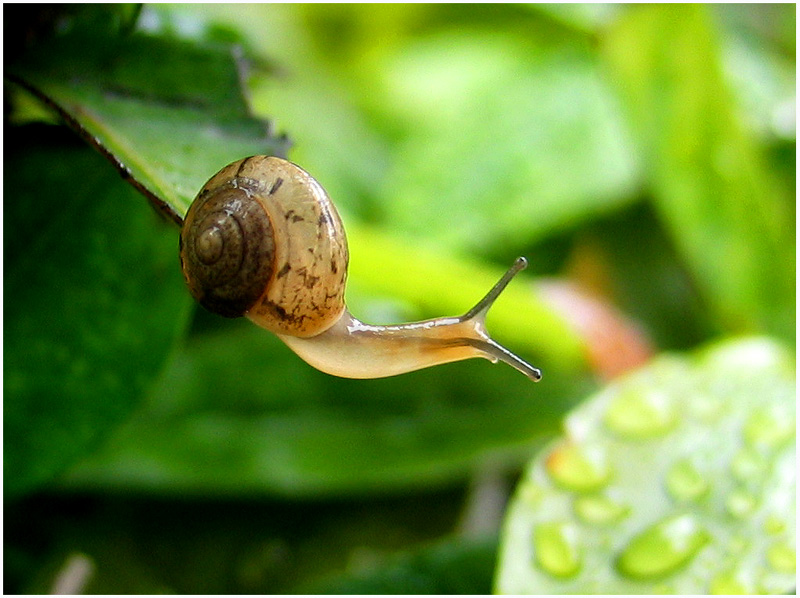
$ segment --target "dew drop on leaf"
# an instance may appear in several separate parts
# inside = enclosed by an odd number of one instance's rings
[[[574,508],[577,515],[584,523],[595,525],[605,525],[617,522],[629,513],[630,508],[602,495],[580,496],[574,503]]]
[[[631,439],[643,439],[658,436],[666,432],[676,423],[677,419],[672,402],[665,392],[635,388],[623,391],[614,398],[609,405],[606,412],[605,421],[610,430],[621,437]]]
[[[568,523],[549,522],[538,524],[534,529],[534,557],[537,564],[546,572],[557,577],[570,577],[578,573],[581,563],[581,558],[578,537],[578,532],[575,526]]]
[[[622,574],[635,578],[655,578],[671,573],[689,562],[710,539],[709,533],[689,514],[684,514],[667,518],[651,526],[630,541],[617,560],[617,567]]]
[[[708,424],[718,420],[723,413],[723,408],[724,404],[720,397],[714,393],[698,389],[697,393],[688,403],[688,409],[690,414],[695,418],[700,421]]]
[[[741,489],[737,489],[732,491],[726,500],[726,508],[729,514],[738,519],[743,519],[751,515],[757,506],[756,498],[751,494],[745,490]]]
[[[775,515],[770,515],[764,522],[764,531],[768,534],[772,535],[776,535],[781,533],[785,530],[786,526],[785,522],[779,517]]]
[[[744,433],[745,441],[753,448],[764,448],[770,450],[775,449],[794,435],[796,427],[794,415],[778,413],[776,409],[758,411],[750,416],[745,426]]]
[[[745,483],[752,483],[763,478],[767,470],[767,464],[765,458],[749,448],[741,448],[734,457],[731,466],[731,470],[735,479],[740,482]]]
[[[771,568],[782,573],[789,573],[794,574],[796,571],[796,550],[792,547],[785,543],[781,542],[772,545],[767,551],[767,560]]]
[[[599,449],[591,449],[569,442],[564,442],[555,447],[546,460],[546,467],[549,474],[556,483],[569,490],[580,492],[591,492],[597,490],[606,484],[610,476],[610,472],[603,452]]]
[[[751,588],[735,574],[730,572],[726,572],[716,575],[712,580],[709,589],[709,594],[720,595],[734,595],[749,594],[753,593]]]
[[[709,489],[709,485],[707,479],[699,472],[689,460],[681,460],[674,464],[670,469],[667,475],[666,482],[667,489],[672,498],[679,502],[685,502],[694,501],[706,494]]]

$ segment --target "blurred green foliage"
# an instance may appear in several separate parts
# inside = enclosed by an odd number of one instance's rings
[[[578,307],[554,304],[547,284],[577,281],[655,351],[688,349],[719,336],[755,332],[794,343],[795,331],[795,9],[794,5],[644,6],[586,5],[222,5],[4,6],[6,45],[4,260],[5,591],[49,591],[72,555],[86,554],[95,571],[77,587],[92,592],[488,592],[504,497],[525,460],[561,429],[564,415],[599,384],[589,352],[611,360],[625,339],[614,324],[599,346],[577,322]],[[243,322],[230,322],[196,311],[192,322],[178,273],[176,232],[146,212],[145,202],[88,146],[59,128],[63,120],[82,131],[167,217],[179,218],[204,180],[224,164],[252,153],[285,153],[321,181],[343,214],[352,253],[347,304],[367,322],[399,321],[465,311],[517,255],[528,255],[533,276],[515,281],[490,315],[489,329],[545,371],[537,386],[508,369],[472,360],[391,379],[362,382],[335,379],[309,369],[276,339]]]

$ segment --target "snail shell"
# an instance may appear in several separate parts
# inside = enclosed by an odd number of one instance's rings
[[[247,316],[272,332],[307,337],[321,333],[337,321],[345,309],[344,295],[348,261],[347,243],[341,219],[326,192],[313,177],[294,164],[276,157],[255,156],[229,164],[206,183],[187,213],[181,233],[181,259],[183,271],[191,293],[206,309],[227,317]]]

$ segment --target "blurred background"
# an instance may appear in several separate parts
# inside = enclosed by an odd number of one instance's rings
[[[4,591],[50,592],[61,579],[73,580],[75,590],[96,593],[490,592],[502,512],[522,466],[560,429],[564,415],[594,389],[662,352],[689,350],[722,336],[758,332],[795,344],[795,5],[638,6],[630,5],[427,5],[146,5],[134,11],[136,32],[208,44],[232,44],[249,68],[242,73],[253,112],[291,139],[290,157],[323,184],[340,210],[350,238],[351,268],[347,298],[352,312],[368,323],[400,322],[466,311],[519,254],[531,263],[487,320],[497,339],[543,370],[544,380],[536,385],[504,366],[473,360],[385,380],[348,381],[319,374],[301,362],[276,339],[246,322],[223,320],[175,300],[188,325],[134,412],[64,471],[5,497]],[[6,93],[6,133],[30,117],[25,99]],[[179,286],[175,231],[168,231],[164,254]]]

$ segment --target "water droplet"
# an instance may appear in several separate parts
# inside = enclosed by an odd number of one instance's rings
[[[629,506],[622,505],[605,496],[599,495],[592,495],[588,496],[580,496],[574,503],[574,508],[576,513],[580,519],[589,524],[598,525],[604,525],[616,522],[626,516],[630,510]]]
[[[546,459],[546,469],[555,482],[566,489],[579,492],[589,492],[597,490],[607,483],[610,476],[610,471],[606,461],[604,452],[597,448],[591,449],[569,442],[564,442],[557,446]]]
[[[744,535],[741,533],[737,533],[728,540],[727,553],[734,555],[741,555],[751,547],[752,541],[749,537]]]
[[[658,595],[673,595],[677,593],[673,584],[665,582],[653,585],[653,594]]]
[[[789,573],[794,574],[796,571],[796,550],[792,547],[782,542],[771,545],[767,552],[767,560],[771,567],[775,570],[782,573]]]
[[[771,515],[764,521],[764,529],[766,533],[772,535],[776,535],[781,533],[785,530],[786,526],[785,522],[782,519],[775,515]]]
[[[605,423],[612,431],[622,437],[632,439],[640,439],[660,435],[668,431],[675,424],[677,420],[673,404],[666,393],[655,391],[648,391],[643,388],[621,391],[610,403],[605,415]]]
[[[731,465],[732,473],[737,480],[743,483],[752,483],[761,480],[764,476],[767,470],[767,464],[765,460],[762,456],[750,449],[743,448],[735,455]]]
[[[541,568],[552,575],[558,577],[569,577],[575,575],[580,570],[581,562],[577,530],[574,525],[567,523],[550,522],[537,525],[534,531],[534,556],[536,561]]]
[[[688,403],[688,409],[692,416],[698,420],[705,423],[710,423],[719,418],[722,413],[722,409],[724,404],[720,396],[706,390],[697,389],[696,393]]]
[[[753,593],[753,589],[735,574],[731,572],[727,572],[717,575],[712,579],[709,590],[709,594],[724,595],[734,595],[749,594]]]
[[[750,416],[744,428],[744,436],[747,443],[754,448],[774,449],[794,436],[796,429],[794,413],[780,413],[781,409],[774,408],[760,410]]]
[[[667,490],[674,499],[678,501],[693,501],[698,499],[709,491],[708,481],[697,470],[689,460],[681,460],[673,465],[668,472],[666,480]]]
[[[726,501],[726,508],[731,515],[739,519],[742,519],[752,514],[757,504],[757,500],[753,495],[742,489],[738,489],[731,492]]]
[[[636,578],[656,578],[674,571],[689,562],[710,539],[708,532],[689,514],[684,514],[667,518],[651,526],[632,539],[617,560],[617,568],[625,575]]]

